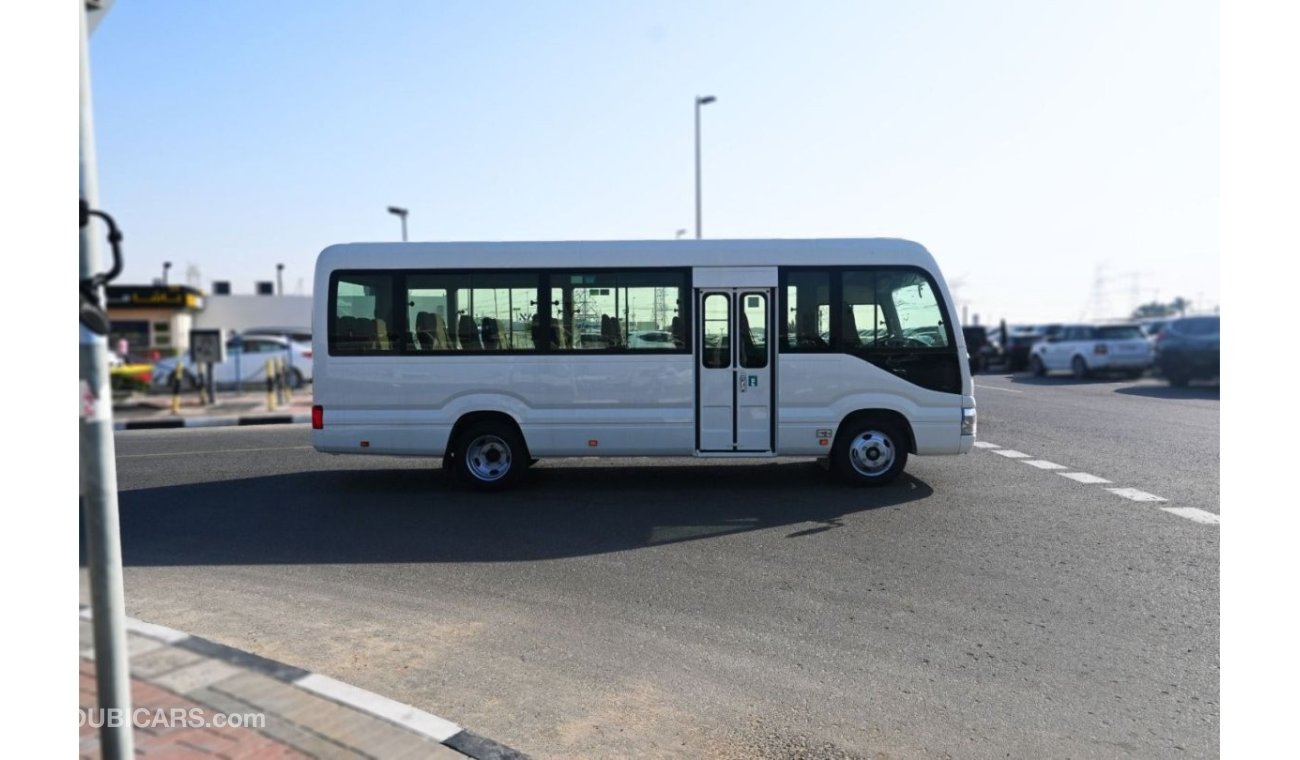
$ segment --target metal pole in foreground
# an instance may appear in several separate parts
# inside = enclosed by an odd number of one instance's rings
[[[87,557],[90,581],[96,678],[99,705],[106,719],[100,730],[100,749],[104,760],[128,760],[134,756],[128,650],[126,644],[124,600],[110,384],[107,366],[107,336],[96,334],[82,325],[80,329],[79,368],[82,402],[79,429],[80,490],[86,533]],[[98,207],[86,9],[84,0],[78,0],[80,51],[80,129],[79,174],[80,196],[94,208]],[[101,264],[93,222],[80,229],[80,277],[86,279],[99,272]]]

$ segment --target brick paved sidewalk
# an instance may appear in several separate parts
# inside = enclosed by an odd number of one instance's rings
[[[210,722],[215,715],[212,709],[138,678],[132,678],[132,711],[148,711],[141,723],[148,723],[160,710],[163,716],[179,715],[173,710],[181,710],[187,723],[142,725],[132,732],[136,754],[149,758],[196,757],[208,755],[227,758],[255,758],[269,760],[273,758],[309,758],[289,744],[274,739],[253,729],[241,727],[225,727],[219,728],[192,726],[188,723]],[[97,724],[103,723],[97,712],[94,660],[82,658],[80,662],[80,708],[87,718],[80,727],[80,757],[89,760],[100,757]]]
[[[132,721],[136,756],[153,760],[208,757],[256,760],[299,758],[429,758],[433,760],[527,760],[523,754],[466,731],[438,717],[307,671],[171,630],[132,621],[127,627],[132,681]],[[84,614],[81,620],[80,705],[85,720],[80,728],[80,756],[88,760],[100,757],[98,734],[99,723],[91,624]]]

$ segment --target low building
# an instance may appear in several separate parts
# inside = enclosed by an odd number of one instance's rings
[[[107,310],[111,323],[109,349],[147,359],[166,357],[189,351],[189,331],[194,328],[222,328],[232,335],[261,329],[287,333],[311,333],[312,296],[307,295],[229,294],[229,287],[218,288],[220,294],[209,295],[190,285],[111,285],[107,287]]]
[[[310,332],[312,321],[312,297],[307,295],[211,295],[206,297],[203,310],[195,315],[194,326],[201,328],[222,328],[233,334],[256,330],[273,330],[279,332]]]
[[[205,296],[200,290],[184,285],[108,285],[106,289],[107,312],[111,323],[109,349],[121,352],[124,348],[129,354],[147,357],[169,356],[188,349],[189,332],[194,325],[194,317],[204,308]]]

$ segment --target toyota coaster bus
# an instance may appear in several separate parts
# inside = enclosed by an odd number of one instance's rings
[[[852,484],[883,485],[900,475],[909,455],[961,454],[971,450],[976,431],[975,404],[963,337],[946,284],[931,254],[918,243],[890,239],[459,243],[362,243],[330,246],[319,254],[315,274],[313,447],[327,453],[443,457],[443,465],[480,489],[504,488],[538,458],[588,456],[739,458],[802,456],[829,459],[830,470]]]

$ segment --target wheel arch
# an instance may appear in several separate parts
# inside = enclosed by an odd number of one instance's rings
[[[909,420],[905,415],[893,409],[879,408],[858,409],[845,416],[838,425],[832,444],[832,450],[836,450],[842,442],[842,437],[850,426],[861,421],[869,419],[881,419],[886,420],[895,425],[905,434],[908,453],[916,454],[916,448],[915,435]]]
[[[478,411],[467,412],[458,417],[449,434],[447,449],[449,453],[460,435],[467,429],[474,425],[482,423],[490,423],[508,426],[513,428],[523,443],[525,457],[531,457],[527,439],[517,419],[505,412],[492,410],[476,410]]]

